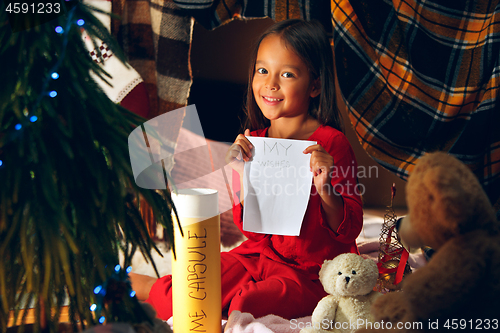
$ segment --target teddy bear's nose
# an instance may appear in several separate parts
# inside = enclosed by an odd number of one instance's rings
[[[346,283],[349,283],[350,279],[351,278],[347,276],[345,277]]]

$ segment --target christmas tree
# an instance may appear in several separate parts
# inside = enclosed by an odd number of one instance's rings
[[[0,60],[4,65],[1,71],[0,108],[0,267],[0,326],[5,332],[10,311],[14,310],[17,316],[21,307],[34,306],[36,317],[35,330],[40,330],[41,323],[46,323],[48,331],[56,331],[62,304],[68,304],[70,318],[74,328],[117,321],[140,322],[145,320],[144,313],[130,288],[126,271],[132,255],[138,248],[148,260],[154,247],[138,209],[140,196],[151,206],[158,222],[166,228],[168,238],[172,239],[171,201],[167,190],[155,191],[139,188],[134,181],[127,144],[128,134],[145,120],[112,102],[92,79],[90,72],[106,80],[106,74],[98,64],[92,60],[82,39],[83,29],[97,45],[98,40],[105,42],[122,61],[126,60],[110,33],[93,14],[93,9],[77,1],[53,0],[49,13],[48,2],[17,3],[5,0],[0,7]],[[124,253],[124,262],[119,262],[119,251]]]

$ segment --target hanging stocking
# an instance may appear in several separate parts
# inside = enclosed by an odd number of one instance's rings
[[[93,74],[94,79],[113,102],[118,103],[129,110],[143,117],[148,117],[150,107],[148,94],[146,90],[145,85],[140,75],[133,68],[122,63],[118,58],[113,56],[113,54],[106,44],[98,40],[99,48],[95,49],[88,35],[84,32],[83,36],[90,54],[93,60],[101,65],[106,72],[112,76],[112,79],[107,78],[111,86]],[[112,4],[110,0],[85,0],[85,3],[91,6],[107,12],[111,12]],[[110,30],[111,24],[110,16],[95,12],[95,16]],[[100,53],[104,61],[99,58],[98,53]]]

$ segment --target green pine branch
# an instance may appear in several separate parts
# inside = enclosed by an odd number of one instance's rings
[[[40,330],[41,316],[45,316],[49,330],[55,332],[61,311],[50,312],[52,308],[58,309],[68,301],[73,326],[97,324],[89,306],[96,301],[95,286],[107,282],[119,260],[119,251],[125,252],[125,268],[137,248],[148,261],[153,262],[150,252],[156,248],[138,211],[139,195],[151,205],[158,222],[166,228],[168,239],[173,240],[172,221],[170,215],[172,205],[168,191],[145,190],[136,186],[130,164],[127,142],[129,133],[144,120],[110,101],[101,89],[91,78],[90,71],[104,78],[108,77],[102,68],[92,61],[82,40],[80,27],[67,19],[85,19],[84,28],[91,37],[101,39],[111,47],[115,55],[124,61],[124,56],[113,37],[93,14],[90,8],[75,0],[73,9],[48,22],[37,24],[35,16],[26,16],[27,23],[18,15],[15,28],[5,9],[7,1],[1,6],[0,21],[0,62],[6,65],[2,68],[0,97],[0,188],[0,326],[5,332],[9,313],[29,305],[34,306],[38,320],[35,329]],[[124,297],[123,304],[105,307],[102,312],[108,321],[140,322],[145,320],[145,315],[135,298]],[[57,63],[59,79],[45,81]],[[55,26],[70,28],[62,34],[56,34]],[[58,92],[55,98],[39,94],[54,90]],[[31,122],[31,116],[36,116],[38,120]],[[13,31],[22,26],[25,30]]]

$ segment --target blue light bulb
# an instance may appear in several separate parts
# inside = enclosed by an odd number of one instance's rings
[[[86,22],[82,19],[80,19],[77,21],[77,25],[79,26],[83,26],[85,23]]]
[[[17,124],[16,126],[15,124],[15,129],[18,130],[19,130],[23,127],[22,126],[21,124]]]
[[[99,323],[103,324],[105,321],[105,317],[103,316],[99,318]]]
[[[1,159],[0,161],[0,166],[4,165],[3,164],[3,161]]]
[[[134,292],[133,290],[130,294],[130,297],[133,298],[136,294],[135,290]]]
[[[120,265],[116,265],[114,269],[116,273],[117,272],[118,273],[119,272],[121,268]]]
[[[95,311],[97,307],[97,305],[96,304],[92,304],[90,307],[91,312],[92,311]]]
[[[126,270],[126,272],[127,274],[131,272],[132,271],[132,267],[130,266],[128,266]]]
[[[65,31],[64,30],[61,26],[57,26],[55,29],[56,33],[61,34]]]
[[[57,92],[54,90],[50,92],[49,91],[49,96],[53,98],[57,96]]]
[[[38,118],[36,117],[38,116],[34,116],[30,117],[30,119],[31,122],[36,122]]]
[[[51,75],[52,79],[56,80],[57,79],[59,78],[59,74],[57,72],[53,72]]]
[[[98,286],[94,289],[94,293],[97,294],[99,294],[101,292],[102,288],[102,286],[98,285],[100,286]]]

